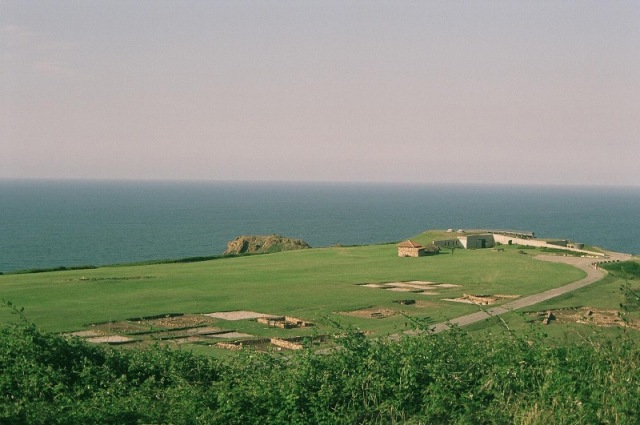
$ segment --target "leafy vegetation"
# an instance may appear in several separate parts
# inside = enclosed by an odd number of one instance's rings
[[[38,325],[31,324],[11,302],[0,314],[0,423],[14,424],[263,423],[457,423],[461,424],[544,423],[636,423],[640,413],[640,345],[635,332],[599,330],[569,340],[549,337],[514,313],[502,316],[493,327],[479,326],[470,333],[457,329],[436,335],[425,331],[424,314],[438,321],[477,310],[475,306],[448,303],[441,299],[470,291],[529,294],[576,280],[585,274],[573,267],[534,260],[532,255],[518,255],[518,246],[504,246],[505,251],[475,250],[418,259],[397,258],[393,244],[367,247],[338,247],[265,255],[168,264],[105,267],[89,270],[67,270],[29,275],[7,275],[0,278],[3,295],[25,306]],[[318,352],[315,346],[296,352],[261,352],[246,350],[232,356],[217,358],[159,346],[143,349],[114,349],[46,332],[75,329],[85,323],[162,314],[169,311],[194,312],[247,309],[312,318],[324,317],[339,334]],[[612,307],[622,304],[628,318],[639,303],[637,283],[640,271],[638,262],[608,263],[609,276],[602,281],[537,307],[585,305]],[[358,283],[410,280],[420,279],[463,284],[463,288],[442,289],[438,297],[432,297],[427,311],[392,303],[404,294],[360,287]],[[379,321],[333,315],[337,312],[373,305],[401,309],[403,314]],[[265,332],[256,322],[242,324],[254,335]],[[411,336],[400,333],[408,324],[422,330]],[[371,338],[354,328],[376,331]]]
[[[573,345],[555,344],[534,335],[519,337],[504,333],[493,338],[473,338],[459,329],[436,335],[426,333],[403,337],[398,341],[367,338],[357,332],[349,332],[335,340],[335,349],[322,353],[306,350],[285,356],[269,353],[248,352],[223,360],[157,347],[146,350],[117,350],[89,345],[81,341],[44,333],[27,321],[0,327],[0,422],[10,424],[104,424],[171,423],[178,424],[219,423],[239,424],[256,423],[318,424],[361,423],[634,423],[640,415],[640,345],[632,339],[600,340],[589,339]]]
[[[70,267],[64,266],[49,268],[44,268],[21,270],[17,271],[7,274],[25,274],[42,273],[62,271],[77,270],[82,270],[95,269],[98,267],[91,265],[85,265],[83,266],[76,266]]]
[[[560,254],[579,257],[583,255],[583,253],[581,252],[572,251],[560,248],[540,247],[539,250],[544,253]]]
[[[626,313],[622,316],[625,321],[629,321],[634,314],[640,312],[640,285],[636,282],[640,277],[640,263],[635,261],[620,262],[605,264],[603,267],[607,269],[612,276],[622,281],[620,290],[624,297],[624,301],[620,303],[620,308]]]
[[[634,261],[624,261],[622,262],[605,263],[601,266],[610,272],[609,273],[615,276],[626,279],[640,279],[640,262]]]

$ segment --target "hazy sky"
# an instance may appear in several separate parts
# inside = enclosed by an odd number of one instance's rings
[[[0,178],[69,178],[342,181],[640,185],[640,1],[249,1],[0,1]]]

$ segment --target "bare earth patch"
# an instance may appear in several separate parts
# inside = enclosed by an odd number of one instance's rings
[[[439,307],[439,304],[432,302],[433,301],[416,300],[416,304],[415,302],[414,306],[420,308]]]
[[[443,288],[456,288],[461,286],[462,285],[450,284],[445,283],[441,284],[435,284],[434,287]]]
[[[415,308],[427,308],[431,307],[438,308],[439,304],[432,301],[410,299],[408,300],[401,300],[393,301],[402,305],[409,306]]]
[[[390,287],[385,289],[396,292],[414,292],[418,293],[423,292],[423,291],[419,289],[417,291],[415,288],[405,287]]]
[[[436,288],[453,288],[460,287],[460,285],[427,281],[414,280],[412,281],[402,281],[382,283],[359,284],[359,286],[377,289],[383,289],[396,292],[410,292],[425,295],[437,295],[439,294],[433,290]]]
[[[95,324],[90,325],[92,331],[97,332],[102,334],[107,333],[127,333],[125,334],[152,332],[165,329],[167,330],[178,329],[193,328],[202,326],[212,322],[212,318],[201,315],[192,315],[187,314],[183,315],[169,315],[162,317],[151,319],[141,318],[128,320],[117,322],[111,322]]]
[[[182,338],[174,340],[172,342],[179,345],[188,344],[200,343],[203,339],[197,336],[190,336],[186,338]]]
[[[423,290],[428,288],[434,284],[430,282],[423,282],[413,281],[411,282],[396,282],[388,283],[384,284],[385,287],[390,288],[401,288],[416,289]]]
[[[586,307],[581,308],[572,308],[533,313],[531,314],[541,318],[541,320],[547,319],[545,323],[551,324],[555,321],[559,323],[579,323],[593,325],[601,327],[610,327],[617,326],[622,327],[626,326],[635,329],[640,329],[640,324],[630,323],[625,323],[620,316],[618,310],[613,310],[597,309]]]
[[[113,322],[94,324],[90,325],[92,330],[103,333],[123,333],[142,332],[150,329],[149,327],[139,323],[130,322],[126,321],[120,322]]]
[[[354,317],[367,318],[384,318],[392,316],[398,314],[395,310],[379,308],[366,308],[368,309],[363,309],[345,312],[341,312],[337,313],[340,314]]]
[[[403,283],[411,284],[428,285],[433,285],[438,283],[439,282],[428,281],[416,280],[412,280],[414,281],[410,281],[402,282]]]
[[[97,343],[118,344],[125,343],[135,341],[131,338],[125,337],[124,336],[110,335],[111,336],[106,336],[87,338],[86,341],[90,343]]]
[[[239,320],[244,320],[262,318],[274,318],[278,316],[250,311],[231,311],[227,312],[217,312],[205,314],[203,315],[209,317],[232,321]]]
[[[267,317],[278,317],[265,314],[247,311],[226,312],[214,313],[208,315],[196,314],[185,314],[177,313],[131,319],[118,322],[110,322],[88,325],[89,329],[64,335],[80,337],[90,343],[115,345],[120,344],[135,343],[145,345],[153,341],[158,342],[175,344],[198,343],[213,339],[225,339],[234,340],[249,339],[253,341],[255,337],[249,334],[237,332],[232,329],[212,326],[216,318],[222,318],[228,320],[237,320]]]
[[[206,326],[208,327],[201,327],[188,329],[186,332],[187,334],[194,335],[208,336],[210,335],[223,333],[226,331],[222,329],[215,327],[210,327]]]
[[[509,299],[518,298],[519,295],[479,295],[465,294],[461,297],[452,299],[443,299],[447,301],[472,304],[479,305],[490,305],[505,299]]]
[[[224,333],[219,333],[207,335],[205,335],[209,338],[223,338],[227,339],[248,338],[252,337],[253,335],[237,332],[226,332]]]
[[[146,324],[153,327],[169,329],[179,328],[192,327],[203,325],[211,322],[211,318],[203,315],[179,315],[181,316],[168,317],[145,321]]]
[[[103,334],[99,332],[92,330],[88,330],[84,331],[79,331],[66,334],[64,335],[67,336],[72,336],[81,338],[85,338],[102,336]]]

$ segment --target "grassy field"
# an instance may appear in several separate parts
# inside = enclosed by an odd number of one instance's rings
[[[440,321],[477,311],[476,306],[442,300],[458,297],[465,293],[528,295],[580,279],[584,272],[569,266],[538,261],[533,258],[534,251],[524,256],[508,246],[503,253],[490,250],[456,250],[453,254],[446,250],[438,256],[417,258],[397,258],[395,244],[370,246],[323,248],[244,257],[226,258],[194,263],[103,267],[94,269],[0,276],[0,297],[24,308],[27,317],[43,329],[56,332],[79,330],[87,324],[169,313],[204,313],[235,310],[249,310],[278,315],[289,315],[313,321],[320,325],[314,329],[284,330],[267,329],[249,321],[233,322],[233,328],[256,335],[294,335],[333,330],[332,321],[378,333],[392,333],[403,329],[408,319],[401,314],[382,319],[352,317],[336,313],[372,307],[393,309],[409,316]],[[360,284],[421,280],[460,285],[454,288],[439,288],[434,296],[367,288]],[[409,298],[423,301],[420,307],[398,305],[395,301]],[[0,310],[0,322],[12,320],[10,312]]]
[[[0,325],[17,322],[15,326],[0,326],[0,422],[17,423],[514,423],[634,423],[638,415],[638,331],[570,322],[544,325],[530,312],[591,306],[592,310],[630,308],[632,320],[640,319],[640,262],[611,263],[609,276],[582,289],[532,307],[448,332],[391,338],[367,338],[360,332],[344,332],[344,327],[353,326],[374,335],[398,334],[411,321],[436,322],[478,311],[480,307],[445,300],[467,294],[508,294],[525,296],[581,279],[586,273],[571,266],[534,259],[541,250],[504,246],[504,250],[445,250],[435,257],[397,258],[395,244],[357,247],[336,247],[185,263],[116,266],[93,269],[0,276],[0,298],[13,304],[0,309]],[[205,313],[246,309],[275,315],[288,315],[316,322],[314,328],[278,329],[251,320],[229,321],[215,319],[213,326],[253,335],[257,350],[231,351],[213,348],[208,340],[183,340],[162,328],[162,317],[157,328],[127,349],[115,349],[49,333],[122,326],[115,321],[174,313]],[[460,285],[435,288],[430,295],[366,287],[362,284],[418,280]],[[280,351],[265,338],[320,334],[334,335],[301,351]],[[387,318],[348,317],[341,313],[370,307],[400,312]],[[412,298],[420,303],[403,306],[393,301]],[[162,340],[171,348],[184,341],[183,350],[155,346]],[[36,326],[18,319],[23,306],[24,316]],[[133,327],[153,321],[125,322]],[[93,328],[84,325],[100,322],[110,322]],[[136,349],[151,344],[152,350]]]
[[[619,337],[626,333],[640,336],[640,310],[635,299],[635,306],[631,305],[628,296],[628,289],[640,295],[640,276],[626,275],[610,271],[610,274],[600,281],[586,287],[521,310],[517,312],[507,314],[487,321],[474,324],[465,329],[473,333],[494,332],[502,330],[507,326],[512,330],[522,333],[543,333],[560,341],[575,341],[598,336]],[[620,315],[628,322],[626,326],[608,326],[598,322],[598,312],[606,312],[609,316]],[[592,310],[595,316],[590,319],[586,318],[580,322],[564,320],[561,316],[563,312],[581,313],[586,310]],[[544,325],[531,313],[551,311],[559,316],[559,320],[553,321],[548,325]]]

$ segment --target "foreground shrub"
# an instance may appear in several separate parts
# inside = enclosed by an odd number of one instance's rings
[[[117,351],[89,345],[77,339],[68,340],[58,336],[45,334],[27,323],[0,328],[0,423],[33,424],[88,424],[153,422],[160,423],[189,423],[196,417],[206,418],[210,411],[206,388],[210,382],[216,379],[218,371],[211,359],[194,356],[184,352],[162,349],[135,351]]]
[[[587,339],[576,345],[551,344],[542,338],[502,335],[481,339],[470,336],[458,329],[438,335],[425,334],[402,338],[398,341],[366,338],[356,332],[336,340],[336,347],[323,355],[307,349],[286,356],[245,351],[227,362],[158,347],[147,350],[115,350],[40,332],[34,325],[22,324],[0,327],[0,423],[54,424],[165,423],[184,424],[207,423],[323,423],[458,423],[462,424],[505,423],[636,423],[640,415],[640,345],[632,339]]]

